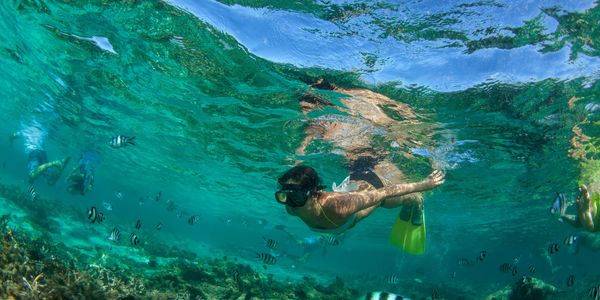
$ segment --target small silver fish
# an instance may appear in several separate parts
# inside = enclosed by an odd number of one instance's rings
[[[329,235],[322,235],[321,238],[325,243],[334,246],[338,246],[340,243],[340,241],[337,236],[332,234],[327,234]]]
[[[128,137],[120,135],[119,135],[112,137],[109,143],[110,146],[114,148],[118,148],[125,147],[131,145],[135,145],[134,141],[135,137]]]
[[[481,250],[477,258],[479,261],[483,261],[486,258],[487,252],[486,250],[482,250],[482,252]]]
[[[564,240],[564,245],[570,246],[574,244],[577,240],[577,236],[575,235],[568,235]]]
[[[111,203],[105,201],[104,200],[102,204],[104,208],[108,211],[112,211],[112,207]]]
[[[111,232],[109,237],[107,238],[115,243],[119,241],[120,237],[120,231],[119,229],[115,227]]]
[[[457,259],[457,264],[460,266],[467,266],[471,265],[471,262],[466,258],[461,258]]]
[[[102,223],[105,219],[105,217],[103,213],[101,212],[100,212],[97,214],[96,221],[98,224]]]
[[[35,201],[37,198],[37,194],[35,190],[33,185],[30,185],[28,189],[28,193],[29,195],[30,201]]]
[[[278,241],[269,238],[269,239],[263,237],[263,238],[265,241],[266,247],[271,248],[269,249],[274,249],[276,248],[278,243],[276,242]]]
[[[384,281],[388,284],[398,284],[400,281],[400,277],[396,275],[393,274],[385,276]]]
[[[192,215],[188,220],[188,224],[192,225],[196,224],[199,220],[201,218],[197,215]]]

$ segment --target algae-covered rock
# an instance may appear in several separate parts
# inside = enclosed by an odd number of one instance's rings
[[[555,287],[536,278],[524,276],[522,279],[515,282],[512,286],[508,286],[486,297],[485,300],[538,300],[551,299],[551,297],[558,294],[559,290]]]

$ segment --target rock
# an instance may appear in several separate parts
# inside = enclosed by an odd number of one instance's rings
[[[486,297],[485,300],[541,300],[548,299],[552,296],[558,294],[559,290],[555,287],[542,281],[542,280],[536,278],[523,276],[524,277],[516,282],[511,286],[508,286]]]

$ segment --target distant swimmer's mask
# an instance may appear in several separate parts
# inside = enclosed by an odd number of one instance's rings
[[[311,190],[307,190],[301,186],[296,184],[283,184],[280,190],[275,193],[275,197],[278,202],[282,204],[287,205],[291,207],[303,207],[313,192]]]

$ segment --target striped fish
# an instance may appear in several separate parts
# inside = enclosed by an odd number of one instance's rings
[[[96,221],[98,224],[102,223],[105,219],[105,217],[103,213],[102,212],[98,212],[97,214]]]
[[[329,234],[327,235],[322,235],[321,238],[326,244],[334,246],[338,246],[340,244],[340,240],[338,239],[336,235]]]
[[[257,253],[257,258],[258,258],[264,263],[268,265],[272,265],[276,263],[276,257],[268,253]]]
[[[132,233],[129,240],[130,240],[130,244],[136,246],[134,245],[138,245],[140,241],[138,237],[135,233]]]
[[[577,236],[575,235],[568,235],[564,240],[564,245],[570,246],[574,244],[577,240]]]
[[[511,264],[504,262],[506,263],[501,264],[499,268],[499,269],[501,272],[505,272],[505,273],[511,270],[512,268]]]
[[[196,224],[199,220],[201,218],[197,215],[192,215],[188,220],[188,224],[192,225]]]
[[[112,137],[109,143],[110,146],[114,148],[118,148],[125,147],[131,145],[135,145],[134,141],[135,137],[128,137],[120,135],[119,135]]]
[[[556,243],[551,244],[548,248],[548,252],[549,254],[553,254],[559,251],[559,245]]]
[[[482,250],[482,252],[481,250],[477,258],[479,261],[483,261],[486,257],[487,256],[487,252],[486,250]]]
[[[471,262],[466,258],[461,258],[457,259],[457,264],[460,266],[467,266],[471,265]]]
[[[237,270],[232,273],[232,277],[235,282],[240,282],[241,279],[240,276],[239,272]]]
[[[536,267],[534,266],[530,266],[529,268],[529,272],[532,273],[534,273],[536,271]]]
[[[28,193],[29,195],[30,201],[35,201],[37,198],[37,194],[35,190],[33,185],[30,185],[28,189]]]
[[[119,229],[115,227],[111,232],[109,237],[107,238],[110,240],[116,243],[119,241],[120,237],[120,231]]]
[[[385,282],[388,284],[398,284],[400,281],[400,277],[392,274],[393,275],[389,275],[385,276]]]
[[[274,249],[276,248],[278,243],[277,242],[276,240],[272,239],[269,238],[269,239],[263,237],[263,238],[265,241],[266,247],[271,248],[269,249]]]
[[[362,298],[359,299],[362,300],[410,300],[410,298],[404,297],[393,293],[385,292],[369,292]]]
[[[591,297],[592,300],[599,300],[600,298],[600,285],[596,286],[595,286],[591,288],[590,288],[588,296]]]
[[[439,293],[437,288],[434,288],[434,289],[431,296],[431,300],[438,300],[439,298]]]
[[[97,216],[97,210],[95,206],[93,206],[89,209],[88,210],[88,218],[92,224],[93,223],[96,222]]]
[[[571,276],[568,276],[566,281],[566,285],[569,287],[573,286],[575,282],[575,276],[573,275],[569,275]]]
[[[138,219],[135,224],[135,228],[138,230],[140,229],[142,225],[141,220],[142,219]]]

